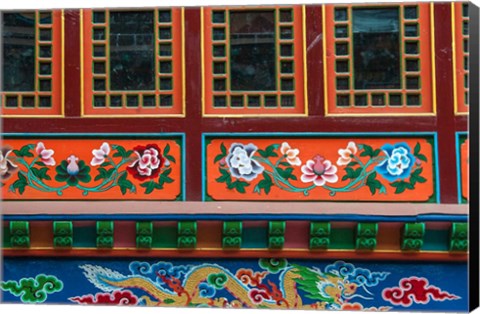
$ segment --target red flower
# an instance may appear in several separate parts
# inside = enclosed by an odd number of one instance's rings
[[[135,160],[131,162],[127,168],[127,171],[135,178],[141,181],[158,177],[162,167],[165,163],[165,158],[161,155],[161,151],[159,147],[155,144],[149,144],[145,146],[138,146],[134,147],[134,153],[136,156]]]

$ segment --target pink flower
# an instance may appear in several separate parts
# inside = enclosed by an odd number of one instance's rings
[[[356,144],[352,141],[351,140],[348,144],[346,149],[339,149],[338,152],[340,156],[340,157],[337,161],[337,165],[341,166],[346,165],[350,163],[352,159],[352,156],[356,154],[357,153],[357,149]]]
[[[134,152],[137,158],[133,162],[128,165],[127,171],[131,174],[137,179],[141,181],[148,179],[153,179],[159,176],[160,171],[161,167],[165,165],[165,158],[160,154],[161,150],[156,144],[149,144],[145,146],[137,146],[134,148]]]
[[[282,154],[290,165],[299,166],[301,165],[301,161],[299,157],[298,158],[299,150],[297,149],[292,149],[287,142],[283,142],[280,149],[281,154]]]
[[[54,153],[55,152],[51,149],[46,149],[43,142],[38,142],[35,150],[37,154],[41,159],[44,164],[49,166],[53,166],[56,164],[54,158],[52,157]]]
[[[336,175],[337,167],[333,165],[329,160],[325,160],[324,157],[317,155],[312,160],[308,160],[305,165],[301,167],[302,172],[301,181],[305,183],[312,182],[317,186],[323,186],[326,182],[333,183],[338,182],[338,176]]]
[[[100,147],[100,149],[96,149],[92,150],[93,157],[91,161],[91,165],[94,166],[101,165],[104,161],[105,163],[105,159],[109,154],[111,150],[109,144],[106,142],[104,142]]]

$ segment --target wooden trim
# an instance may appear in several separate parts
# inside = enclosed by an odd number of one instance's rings
[[[391,216],[412,216],[428,214],[468,215],[468,205],[454,204],[444,204],[420,203],[416,204],[402,203],[378,203],[356,202],[307,202],[303,203],[295,202],[170,202],[148,201],[46,201],[39,202],[23,201],[3,201],[2,206],[3,215],[37,215],[41,214],[60,215],[74,215],[129,214],[133,215],[140,214],[174,214],[178,215],[199,214],[281,214],[330,215],[340,214],[345,215],[372,215]]]

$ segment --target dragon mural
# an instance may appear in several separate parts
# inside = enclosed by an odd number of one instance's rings
[[[79,266],[88,280],[99,289],[113,297],[101,296],[110,302],[119,299],[118,304],[129,304],[153,306],[192,306],[266,308],[301,309],[338,309],[355,307],[366,310],[357,300],[374,298],[367,288],[377,285],[390,274],[386,272],[373,272],[342,261],[338,261],[327,266],[323,270],[289,263],[283,259],[260,259],[258,263],[263,272],[245,268],[238,269],[235,274],[218,264],[205,264],[197,266],[183,265],[177,266],[164,262],[151,264],[146,262],[132,262],[129,266],[130,274],[126,275],[104,267],[87,264]],[[97,303],[100,298],[89,295],[70,298],[74,303]],[[118,296],[120,291],[128,294],[123,303]],[[389,307],[371,308],[371,310],[389,310]]]

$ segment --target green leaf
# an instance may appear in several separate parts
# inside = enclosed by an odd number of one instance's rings
[[[167,144],[164,149],[163,153],[165,154],[163,155],[168,155],[168,154],[170,151],[170,146],[171,145]]]
[[[94,178],[94,181],[96,181],[110,177],[108,175],[108,171],[104,168],[98,168],[98,170],[99,174]]]
[[[167,155],[169,156],[165,156],[165,158],[174,163],[176,163],[176,159],[171,155]]]
[[[26,184],[27,182],[27,178],[20,172],[18,172],[18,179]]]
[[[349,163],[348,162],[347,167],[352,167],[358,165],[358,162],[354,161],[353,161]]]
[[[421,176],[419,176],[417,177],[416,178],[419,183],[424,183],[428,180],[427,179]]]
[[[268,195],[273,185],[271,177],[266,173],[264,171],[263,175],[263,179],[255,186],[254,191],[261,193],[261,190],[264,190],[265,194]]]
[[[372,157],[373,153],[373,150],[371,146],[364,144],[362,145],[363,149],[362,153],[359,155],[363,157],[365,156],[369,156]]]
[[[19,157],[33,157],[34,155],[30,152],[33,147],[33,145],[31,144],[29,144],[24,146],[18,150],[13,150],[13,153]]]
[[[390,184],[391,186],[396,188],[395,192],[393,193],[397,194],[400,194],[404,192],[406,188],[406,184],[408,184],[404,181],[397,181]]]
[[[415,156],[419,154],[421,147],[419,142],[418,141],[414,148],[414,154]]]
[[[226,182],[227,184],[231,182],[231,176],[228,170],[227,170],[223,168],[219,168],[219,170],[222,175],[218,178],[215,180],[220,183]]]
[[[31,170],[34,175],[41,180],[51,180],[51,178],[47,173],[49,169],[46,167],[38,169],[39,168],[32,167]]]
[[[291,168],[287,168],[283,169],[279,167],[277,167],[276,170],[280,175],[282,177],[287,180],[291,178],[292,177],[292,173],[294,169],[290,167]]]
[[[381,149],[377,149],[373,151],[372,156],[372,157],[376,157],[381,153]]]
[[[125,149],[124,147],[123,149],[123,147],[119,145],[114,145],[116,146],[112,146],[118,151],[114,154],[113,153],[113,157],[120,157],[125,158],[127,157],[127,153]]]
[[[218,155],[214,158],[214,164],[218,162],[224,158],[226,156],[222,154],[220,154]]]
[[[139,185],[141,186],[145,188],[146,188],[145,193],[145,194],[149,194],[153,192],[155,188],[155,182],[151,180],[151,181],[146,182]]]
[[[35,162],[35,164],[43,167],[46,166],[44,162],[40,161],[36,161],[38,162]]]
[[[224,144],[225,143],[221,143],[221,144],[220,148],[223,155],[226,156],[227,154],[227,150]]]
[[[246,192],[245,187],[249,186],[250,184],[246,182],[238,180],[234,182],[233,181],[234,188],[240,193],[244,193]]]
[[[175,300],[171,299],[166,299],[162,302],[166,304],[171,304],[175,303]]]
[[[103,162],[100,166],[101,167],[106,167],[110,165],[114,165],[109,161],[105,161],[107,162]]]
[[[428,160],[426,156],[422,154],[420,154],[416,155],[417,158],[422,161],[427,162]]]
[[[258,152],[261,156],[265,158],[272,157],[278,157],[278,154],[273,151],[278,147],[278,144],[273,144],[268,146],[267,146],[265,150],[260,150],[259,148]]]

